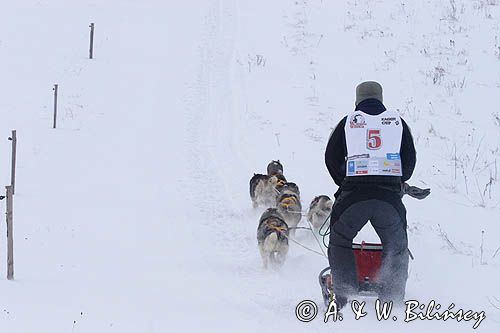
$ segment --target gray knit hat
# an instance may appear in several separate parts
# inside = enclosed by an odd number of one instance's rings
[[[383,103],[382,87],[380,84],[374,81],[365,81],[358,85],[356,89],[356,100],[355,104],[356,106],[364,100],[369,99],[376,99]]]

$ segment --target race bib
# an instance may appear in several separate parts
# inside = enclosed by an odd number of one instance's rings
[[[344,129],[346,137],[347,154],[346,169],[346,176],[382,175],[387,176],[402,176],[400,152],[402,133],[402,122],[398,114],[392,111],[385,111],[378,115],[370,115],[360,111],[355,111],[349,115]]]

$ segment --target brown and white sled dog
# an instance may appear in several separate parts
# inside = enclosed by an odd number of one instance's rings
[[[283,265],[287,255],[289,246],[288,241],[288,236],[289,234],[288,227],[282,215],[278,212],[276,208],[269,208],[261,216],[257,230],[257,237],[259,249],[263,262],[264,269],[267,269],[270,263],[273,268],[278,268]]]
[[[250,195],[254,208],[259,206],[270,207],[275,207],[279,191],[286,181],[282,175],[271,176],[260,174],[254,174],[249,183],[250,191]]]
[[[307,215],[307,219],[313,226],[316,231],[320,231],[319,230],[325,221],[332,212],[333,202],[327,195],[321,195],[314,198],[311,203],[308,210]]]
[[[288,191],[282,191],[278,198],[277,203],[277,209],[279,213],[283,216],[289,228],[296,228],[301,219],[302,215],[301,211],[302,208],[299,196],[295,193]],[[293,236],[295,233],[295,229],[292,229],[290,233]]]

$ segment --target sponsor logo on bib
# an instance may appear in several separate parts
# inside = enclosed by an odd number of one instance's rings
[[[382,117],[381,120],[382,125],[390,125],[394,122],[397,125],[399,125],[399,122],[397,118],[395,117]]]
[[[366,126],[366,122],[364,116],[360,113],[354,113],[350,118],[350,127],[353,128],[363,128]]]
[[[386,156],[388,160],[400,160],[400,154],[398,153],[387,153]]]
[[[348,164],[348,172],[350,173],[354,173],[355,169],[355,162],[353,161],[349,161]]]

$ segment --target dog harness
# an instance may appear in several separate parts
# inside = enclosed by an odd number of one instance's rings
[[[290,206],[296,205],[298,201],[297,197],[295,195],[291,194],[285,194],[287,195],[283,195],[280,201],[280,205],[286,208],[287,208]]]

